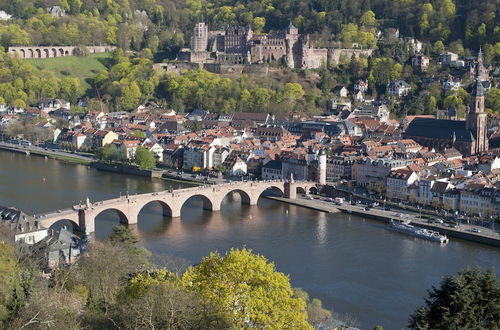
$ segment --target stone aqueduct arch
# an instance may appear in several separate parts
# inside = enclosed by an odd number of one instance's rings
[[[95,218],[104,211],[115,210],[120,217],[120,221],[129,224],[136,224],[138,220],[138,215],[145,206],[153,202],[158,202],[162,207],[163,215],[174,218],[180,217],[182,207],[190,197],[198,196],[203,199],[203,208],[212,211],[219,211],[224,198],[229,194],[235,192],[240,194],[242,204],[255,205],[263,192],[271,188],[275,188],[282,192],[284,197],[296,199],[297,191],[307,191],[317,185],[313,182],[258,181],[260,182],[235,182],[204,187],[189,188],[170,191],[166,191],[129,196],[123,196],[119,198],[76,206],[72,209],[45,215],[40,221],[43,226],[48,227],[62,219],[70,220],[78,224],[80,229],[93,233],[95,229]]]
[[[75,53],[76,46],[46,46],[48,47],[40,46],[17,46],[13,47],[9,47],[7,52],[13,56],[16,56],[22,59],[43,58],[48,58],[68,56],[73,56]],[[115,46],[87,46],[88,53],[102,53],[111,51],[115,49]]]

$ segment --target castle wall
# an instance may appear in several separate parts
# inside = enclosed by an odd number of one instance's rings
[[[307,48],[309,49],[304,49],[304,53],[303,57],[302,66],[303,69],[315,69],[327,64],[328,53],[328,49],[321,49]]]
[[[338,64],[341,56],[345,56],[350,59],[354,57],[355,58],[357,58],[361,56],[367,56],[367,57],[372,55],[373,49],[367,49],[363,50],[359,49],[328,49],[328,57],[327,61],[328,65],[333,65]]]

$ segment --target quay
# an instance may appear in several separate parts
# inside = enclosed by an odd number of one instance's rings
[[[267,196],[267,198],[323,212],[330,213],[336,213],[341,212],[388,223],[392,220],[409,221],[412,225],[432,230],[451,237],[500,248],[500,233],[488,228],[480,227],[480,233],[470,231],[474,226],[462,224],[455,228],[449,227],[445,224],[433,223],[428,223],[426,219],[419,218],[417,213],[412,213],[402,210],[395,209],[388,211],[375,208],[371,208],[365,212],[364,206],[343,204],[337,205],[331,202],[316,199],[312,200],[301,198],[290,199],[271,196]]]
[[[58,150],[54,150],[35,146],[26,146],[13,144],[4,142],[0,142],[0,149],[13,152],[20,153],[28,155],[32,155],[31,154],[55,159],[69,162],[83,164],[87,165],[96,160],[91,157],[67,152]]]

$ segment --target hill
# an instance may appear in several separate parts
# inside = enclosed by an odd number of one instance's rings
[[[25,61],[41,70],[45,70],[53,72],[56,76],[61,77],[67,76],[74,77],[78,77],[82,82],[83,87],[87,90],[91,87],[89,84],[89,80],[95,76],[100,70],[107,70],[105,63],[112,57],[111,53],[101,53],[99,54],[92,54],[82,57],[71,56],[45,59],[30,59]]]

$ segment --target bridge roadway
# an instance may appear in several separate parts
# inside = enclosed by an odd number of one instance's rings
[[[281,180],[277,181],[238,181],[214,185],[156,192],[143,194],[121,196],[117,198],[92,203],[88,199],[84,205],[76,205],[69,209],[60,210],[38,216],[41,225],[48,228],[57,222],[63,220],[68,220],[77,225],[79,229],[90,233],[95,231],[95,220],[98,215],[107,210],[113,210],[119,215],[121,223],[136,224],[141,210],[149,203],[156,202],[162,206],[163,215],[175,218],[181,216],[181,209],[185,202],[192,197],[199,196],[203,201],[203,209],[217,211],[221,210],[221,204],[226,195],[235,192],[240,193],[242,204],[256,205],[259,198],[264,191],[271,189],[278,191],[285,198],[294,199],[298,194],[304,194],[309,192],[311,188],[316,187],[316,183],[311,181],[298,181]]]

